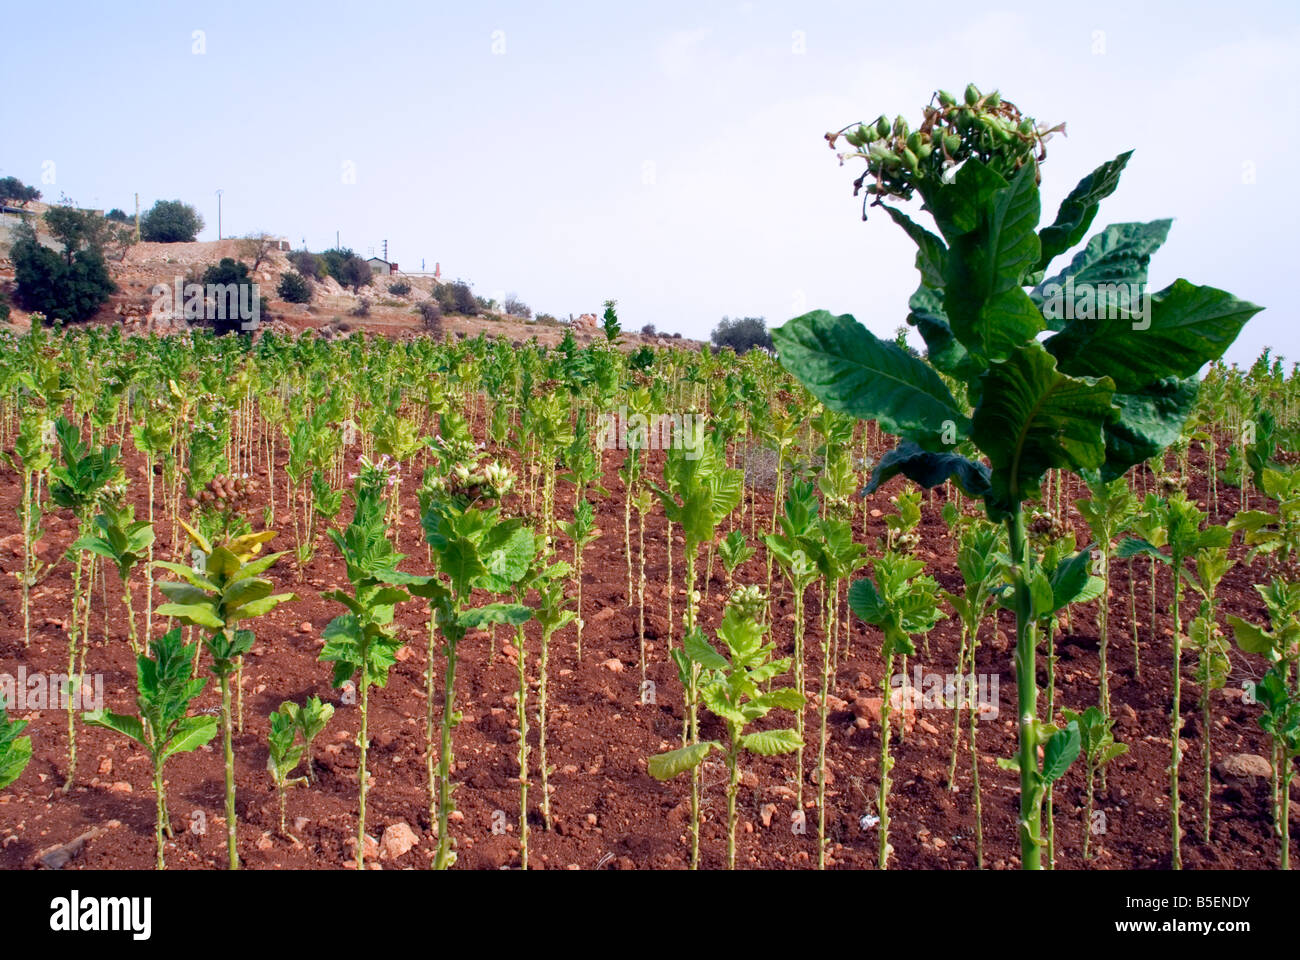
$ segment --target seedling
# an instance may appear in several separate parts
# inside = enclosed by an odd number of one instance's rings
[[[649,758],[648,772],[658,780],[668,780],[687,770],[696,771],[703,760],[716,749],[724,753],[728,772],[727,791],[727,869],[735,869],[737,813],[736,804],[741,774],[740,759],[745,751],[768,757],[797,751],[803,743],[797,731],[789,728],[746,733],[747,728],[775,708],[802,711],[806,699],[793,688],[760,689],[790,669],[790,658],[770,659],[776,644],[762,642],[768,628],[757,620],[757,609],[747,611],[738,605],[729,605],[717,632],[729,655],[719,654],[697,627],[685,638],[683,655],[697,668],[700,698],[706,708],[725,723],[729,742],[701,741]],[[693,835],[698,839],[698,824]]]
[[[129,644],[136,657],[142,652],[137,637],[136,622],[129,579],[132,569],[141,562],[147,560],[152,551],[154,532],[151,521],[134,519],[134,507],[130,505],[120,507],[105,501],[102,512],[95,517],[93,530],[79,538],[73,545],[74,549],[94,553],[110,561],[115,567],[122,585],[124,603],[127,612]]]
[[[310,783],[316,784],[312,748],[315,738],[322,732],[334,715],[335,709],[333,705],[322,701],[319,696],[313,695],[301,706],[289,700],[280,705],[280,712],[289,716],[303,742],[303,761],[306,767],[307,776]]]
[[[286,822],[287,790],[291,785],[308,783],[305,777],[291,777],[292,772],[304,758],[305,744],[296,743],[298,728],[293,714],[284,709],[288,706],[297,706],[288,702],[281,706],[280,710],[271,714],[269,718],[268,745],[268,768],[277,792],[279,807],[279,831],[282,836],[288,836]]]
[[[894,763],[889,751],[893,666],[896,655],[908,656],[916,653],[912,637],[927,632],[946,616],[938,607],[938,584],[932,577],[922,574],[924,563],[907,555],[888,552],[872,562],[874,579],[864,578],[855,582],[849,589],[849,604],[854,613],[866,623],[879,627],[882,631],[881,652],[885,664],[882,677],[880,781],[877,799],[879,839],[878,868],[887,869],[892,848],[888,841],[890,772]]]
[[[83,722],[121,733],[145,747],[151,759],[156,805],[156,869],[165,869],[164,848],[164,830],[170,833],[163,776],[165,762],[173,755],[192,751],[210,742],[217,734],[217,720],[209,716],[188,716],[190,705],[207,684],[205,679],[191,677],[190,665],[197,645],[183,645],[180,628],[174,628],[152,643],[152,657],[137,655],[137,704],[140,715],[120,714],[99,710],[83,714]]]
[[[1098,770],[1128,751],[1128,745],[1115,742],[1112,730],[1114,719],[1105,715],[1097,706],[1091,706],[1080,713],[1064,708],[1062,712],[1068,724],[1067,731],[1072,728],[1076,731],[1085,763],[1085,801],[1083,825],[1083,856],[1085,860],[1091,859],[1090,846],[1092,831],[1095,780]]]

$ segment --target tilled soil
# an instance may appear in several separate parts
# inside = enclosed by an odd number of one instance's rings
[[[552,825],[543,823],[536,721],[538,635],[528,626],[531,725],[530,868],[680,869],[689,863],[689,778],[660,784],[646,773],[646,757],[680,744],[683,706],[669,647],[663,517],[651,516],[647,525],[647,672],[655,702],[642,703],[636,605],[628,606],[619,451],[606,454],[604,484],[614,495],[596,506],[601,535],[584,556],[583,657],[577,660],[572,626],[554,636],[550,653],[548,742]],[[317,662],[323,628],[342,608],[319,594],[346,582],[342,563],[325,538],[300,578],[289,556],[269,576],[301,597],[254,623],[258,641],[243,670],[243,730],[235,735],[240,854],[247,869],[351,867],[357,815],[358,709],[330,687],[330,665]],[[1149,623],[1149,566],[1135,562],[1142,676],[1134,678],[1127,563],[1114,564],[1109,655],[1117,738],[1131,746],[1096,791],[1106,830],[1093,838],[1094,860],[1082,858],[1083,766],[1077,762],[1055,789],[1056,855],[1059,868],[1169,868],[1171,589],[1166,569],[1159,572],[1157,624]],[[32,868],[43,852],[101,828],[78,848],[68,868],[153,868],[154,805],[149,764],[141,748],[112,733],[78,724],[78,780],[66,795],[66,714],[60,709],[26,709],[35,755],[23,776],[0,795],[0,868]],[[507,868],[519,865],[516,671],[506,630],[472,634],[462,644],[456,696],[465,718],[455,733],[458,868]],[[367,833],[405,822],[420,844],[395,860],[367,859],[387,869],[428,867],[434,850],[425,762],[425,663],[429,633],[427,611],[418,600],[397,610],[406,648],[386,688],[371,691]],[[892,867],[973,869],[976,864],[969,747],[963,733],[955,791],[947,786],[953,717],[949,709],[922,710],[892,751],[896,759],[890,802]],[[876,631],[855,620],[842,648],[828,728],[827,825],[830,867],[875,868],[877,829],[862,817],[875,811],[880,743],[877,724],[856,722],[853,700],[878,696],[883,668]],[[1185,866],[1264,869],[1278,862],[1267,779],[1212,781],[1212,840],[1201,842],[1201,726],[1191,653],[1184,660],[1182,786]],[[816,864],[816,696],[807,713],[803,830],[796,812],[795,757],[745,759],[737,864],[747,868],[806,868]],[[975,669],[998,679],[998,714],[979,723],[978,746],[986,867],[1017,867],[1018,777],[995,763],[1015,752],[1014,624],[1005,611],[982,629]],[[224,868],[223,771],[219,741],[166,765],[167,794],[175,838],[166,844],[169,868]],[[33,590],[31,646],[24,647],[19,582],[12,576],[1,582],[0,673],[59,674],[66,669],[72,565],[63,561]],[[278,802],[266,765],[267,716],[286,699],[302,700],[315,693],[336,703],[336,716],[315,744],[317,784],[289,791],[289,838],[278,835]],[[117,579],[110,571],[107,593],[96,583],[87,673],[102,674],[106,709],[134,711],[134,670]],[[1057,705],[1080,709],[1098,701],[1098,647],[1095,607],[1078,607],[1058,635]],[[1213,760],[1241,752],[1268,756],[1267,742],[1240,690],[1264,665],[1234,650],[1228,687],[1213,694]],[[924,501],[919,554],[944,588],[961,588],[938,494]],[[704,867],[725,867],[724,769],[706,764],[701,850]],[[1220,588],[1220,611],[1259,620],[1264,609],[1251,584],[1266,578],[1258,565],[1233,567]],[[959,641],[958,622],[946,618],[906,669],[952,674]],[[8,467],[0,471],[0,527],[5,568],[14,572],[20,478]],[[403,568],[426,572],[413,486],[405,483],[399,548],[411,555]],[[868,501],[854,523],[867,544],[884,538],[888,499],[904,483],[898,478]],[[820,595],[808,593],[807,683],[815,696],[821,671]],[[775,637],[784,655],[792,651],[793,597],[774,571]],[[45,557],[53,558],[73,540],[73,521],[61,510],[46,517]],[[706,631],[719,622],[727,584],[717,562],[700,611]],[[736,574],[737,583],[766,583],[762,551]],[[131,451],[127,469],[144,515],[144,466]],[[676,537],[675,632],[680,634],[683,560]],[[1239,493],[1221,489],[1219,523],[1231,516]],[[215,714],[220,700],[212,681],[196,708]],[[757,491],[760,532],[771,514],[770,492]],[[703,738],[725,737],[724,730],[701,709]],[[134,603],[143,626],[144,576],[137,574]],[[167,556],[169,523],[159,522],[159,559]],[[291,548],[292,534],[283,532],[276,547]],[[1203,475],[1191,493],[1205,501]],[[1079,543],[1089,539],[1076,513]]]

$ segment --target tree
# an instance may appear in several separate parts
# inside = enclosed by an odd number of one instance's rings
[[[0,179],[0,205],[14,204],[24,208],[28,202],[39,200],[42,194],[39,190],[26,185],[16,177],[10,176]]]
[[[506,314],[512,317],[518,317],[526,319],[531,318],[532,314],[531,308],[513,293],[507,295],[504,301],[504,307]]]
[[[218,264],[207,268],[202,276],[202,283],[207,287],[218,285],[234,291],[234,296],[218,297],[219,304],[224,301],[225,309],[216,312],[227,314],[223,317],[213,317],[210,321],[213,328],[219,335],[243,329],[246,318],[240,316],[238,310],[231,310],[231,304],[253,303],[255,298],[258,305],[259,315],[268,311],[267,300],[259,295],[257,284],[251,281],[249,268],[244,263],[228,257],[222,259]],[[243,287],[252,287],[246,292]]]
[[[372,282],[373,272],[368,262],[351,250],[344,248],[327,250],[320,255],[320,261],[330,276],[343,286],[352,288],[355,292]]]
[[[311,281],[295,271],[284,272],[279,281],[277,291],[279,298],[287,302],[297,304],[308,303],[312,300],[313,287]]]
[[[260,265],[269,258],[270,253],[278,248],[278,240],[272,235],[264,231],[258,231],[248,234],[238,242],[238,249],[241,260],[252,260],[250,270],[256,272]]]
[[[93,316],[117,288],[110,277],[102,254],[95,246],[78,244],[63,256],[41,244],[30,224],[22,224],[17,228],[10,255],[14,265],[17,287],[15,301],[26,310],[42,312],[52,320],[78,322]]]
[[[711,334],[711,341],[715,346],[732,348],[738,355],[756,347],[760,347],[768,350],[772,350],[772,340],[766,326],[765,319],[761,317],[746,317],[733,320],[725,316]]]
[[[165,201],[160,199],[141,219],[141,238],[148,242],[160,242],[165,243],[194,241],[204,226],[203,218],[192,206],[179,200]]]
[[[133,218],[120,208],[112,208],[105,215],[105,219],[118,223],[124,224],[133,222]]]

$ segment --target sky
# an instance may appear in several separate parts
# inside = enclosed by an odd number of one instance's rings
[[[1292,184],[1299,141],[1300,5],[1179,3],[1024,4],[823,2],[487,3],[71,2],[45,1],[10,8],[0,72],[0,173],[37,185],[45,196],[103,209],[178,198],[197,206],[207,223],[200,239],[216,239],[219,201],[224,236],[267,230],[318,251],[340,242],[366,256],[387,250],[400,267],[469,280],[482,296],[516,294],[536,311],[575,316],[616,298],[623,325],[705,337],[722,316],[763,316],[771,327],[812,308],[852,314],[883,337],[903,323],[916,278],[912,243],[879,211],[864,223],[851,184],[862,168],[839,163],[822,134],[883,113],[917,119],[935,89],[994,88],[1038,120],[1067,123],[1067,136],[1053,139],[1043,171],[1044,221],[1081,177],[1125,149],[1136,150],[1119,188],[1093,224],[1175,217],[1169,241],[1151,262],[1153,291],[1180,277],[1225,289],[1267,308],[1249,323],[1227,358],[1246,365],[1265,346],[1300,361],[1300,337],[1289,295],[1300,199]]]

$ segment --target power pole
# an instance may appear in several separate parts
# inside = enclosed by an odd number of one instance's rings
[[[388,263],[388,243],[386,239],[383,242],[383,260]]]
[[[218,219],[218,240],[222,240],[222,198],[223,190],[219,188],[216,192],[218,199],[219,208]]]
[[[138,192],[135,195],[135,234],[134,238],[136,243],[140,243],[140,214],[139,197]]]

